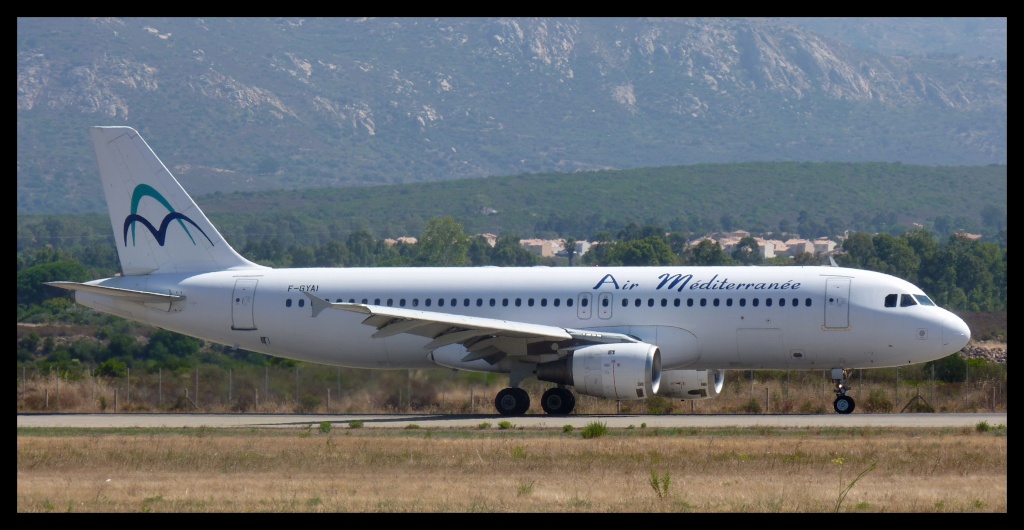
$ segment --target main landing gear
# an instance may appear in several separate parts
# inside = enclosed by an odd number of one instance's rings
[[[498,393],[495,399],[495,406],[499,414],[509,416],[524,415],[530,406],[530,398],[528,393],[519,387],[520,383],[528,377],[535,375],[533,366],[523,363],[514,365],[510,374],[510,385]],[[544,412],[550,415],[569,415],[575,407],[576,402],[574,394],[563,385],[546,390],[542,396],[541,403]]]
[[[495,406],[499,414],[512,416],[523,415],[529,409],[531,401],[527,392],[523,389],[510,387],[500,391],[495,398]],[[567,415],[571,413],[576,403],[574,393],[560,386],[547,389],[542,396],[541,403],[544,412],[550,415]]]
[[[833,404],[835,411],[840,414],[849,414],[853,412],[855,407],[855,403],[852,397],[845,395],[849,389],[846,383],[850,371],[842,368],[834,368],[831,372],[832,381],[835,385],[835,390],[836,398]]]

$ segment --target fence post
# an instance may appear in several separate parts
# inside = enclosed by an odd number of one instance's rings
[[[126,367],[126,406],[130,406],[130,367]]]
[[[896,406],[899,407],[899,366],[897,366],[896,369]]]
[[[59,367],[56,371],[56,408],[59,412],[60,410],[59,387]]]
[[[162,410],[162,367],[158,371],[158,405]]]
[[[199,397],[199,370],[197,366],[195,373],[195,404],[198,409]]]
[[[766,385],[765,392],[765,413],[767,414],[769,411],[770,406],[769,395],[769,389]]]
[[[970,395],[971,396],[971,364],[964,364],[964,403],[971,403]]]

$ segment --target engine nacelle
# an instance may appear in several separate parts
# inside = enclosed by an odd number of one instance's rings
[[[662,373],[662,381],[657,395],[664,397],[686,400],[700,400],[714,398],[722,392],[725,375],[725,370],[668,370]]]
[[[661,378],[661,354],[657,346],[644,343],[615,343],[586,346],[559,360],[538,364],[536,368],[536,375],[539,380],[572,386],[579,393],[603,398],[621,400],[637,400],[651,397],[658,392]]]

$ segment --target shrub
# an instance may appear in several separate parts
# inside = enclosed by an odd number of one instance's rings
[[[866,412],[891,412],[894,408],[894,404],[889,398],[886,392],[880,389],[875,389],[870,391],[868,398],[864,404],[864,408]]]
[[[608,431],[605,423],[597,422],[591,422],[585,426],[581,433],[582,437],[586,439],[595,438],[607,434]]]
[[[319,430],[321,434],[326,434],[330,433],[332,428],[332,424],[330,422],[326,421],[322,421],[319,426]]]
[[[360,420],[349,421],[348,425],[350,429],[360,428],[364,426],[364,422]]]

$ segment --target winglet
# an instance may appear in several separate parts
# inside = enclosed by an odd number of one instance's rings
[[[328,301],[313,295],[309,291],[304,291],[304,294],[310,299],[312,308],[312,316],[315,317],[319,315],[323,310],[330,308],[332,304]]]

